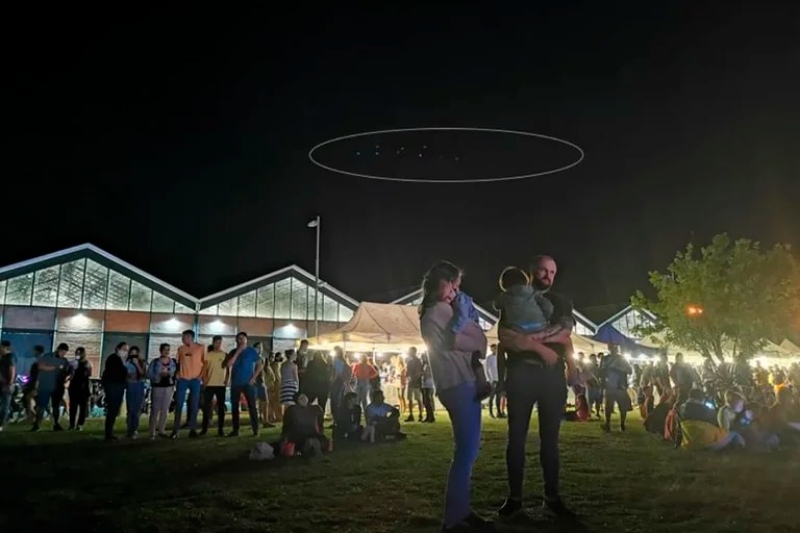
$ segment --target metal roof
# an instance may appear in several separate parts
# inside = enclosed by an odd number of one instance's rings
[[[192,309],[196,309],[199,302],[197,298],[168,283],[161,280],[123,260],[89,243],[76,246],[16,263],[0,268],[0,280],[8,279],[33,272],[48,267],[63,264],[79,259],[91,259],[128,277]]]
[[[0,268],[0,281],[33,272],[45,268],[84,258],[91,259],[133,279],[158,292],[190,308],[198,310],[209,307],[287,277],[294,277],[312,286],[315,286],[315,277],[307,271],[296,265],[291,265],[249,281],[202,298],[197,298],[178,288],[91,244],[87,243],[16,263]],[[354,310],[358,308],[358,302],[339,290],[320,280],[320,292],[331,297],[340,303]]]

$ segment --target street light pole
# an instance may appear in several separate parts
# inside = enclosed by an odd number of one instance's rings
[[[321,218],[318,214],[315,219],[311,221],[307,224],[308,227],[316,229],[315,271],[315,288],[314,311],[314,336],[318,338],[319,332],[319,313],[318,309],[320,282],[320,246],[321,224]]]

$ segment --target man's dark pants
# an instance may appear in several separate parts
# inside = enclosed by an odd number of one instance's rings
[[[498,390],[498,381],[491,381],[491,393],[488,399],[488,403],[490,414],[493,414],[493,406],[496,407],[496,414],[502,414],[501,404],[502,396]]]
[[[559,498],[559,433],[567,396],[566,382],[563,365],[559,364],[551,367],[546,367],[540,363],[518,360],[508,366],[505,387],[507,401],[508,435],[506,455],[509,489],[509,498],[521,500],[525,462],[525,447],[533,406],[538,403],[538,413],[540,448],[540,459],[544,480],[544,492],[547,499]]]
[[[248,412],[251,424],[251,428],[254,434],[258,434],[259,424],[257,407],[255,386],[250,384],[243,385],[231,385],[231,397],[232,411],[231,415],[233,432],[238,434],[240,426],[240,406],[241,396],[244,395],[248,408]]]
[[[226,386],[207,386],[203,388],[202,411],[202,422],[201,427],[203,432],[207,431],[210,423],[212,403],[216,399],[217,426],[219,434],[223,432],[225,416],[225,404]]]

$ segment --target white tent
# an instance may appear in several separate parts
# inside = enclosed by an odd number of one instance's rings
[[[796,357],[800,357],[800,348],[798,346],[788,339],[784,339],[780,344],[781,348],[791,355]]]
[[[376,351],[383,352],[404,351],[413,346],[424,350],[424,344],[420,333],[418,312],[415,306],[366,302],[362,302],[349,322],[332,333],[321,335],[313,340],[314,349],[330,349],[337,345],[348,351]]]

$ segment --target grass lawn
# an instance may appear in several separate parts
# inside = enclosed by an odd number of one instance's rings
[[[451,451],[450,431],[444,414],[436,424],[405,424],[410,438],[402,443],[344,449],[306,464],[302,459],[252,462],[246,458],[255,440],[251,437],[170,440],[102,442],[100,421],[91,421],[83,433],[26,432],[27,426],[11,426],[0,434],[1,531],[166,531],[173,533],[188,531],[309,531],[435,531],[439,528],[445,477]],[[580,514],[589,531],[680,531],[684,532],[759,531],[800,531],[800,451],[786,451],[769,455],[722,454],[690,454],[676,450],[645,433],[636,419],[626,434],[603,435],[596,423],[565,423],[562,430],[562,477],[564,498]],[[501,504],[506,492],[504,457],[505,424],[485,419],[482,450],[474,475],[474,508],[488,515]],[[541,481],[534,433],[529,444],[526,488],[536,531],[576,531],[544,520],[538,510]]]

